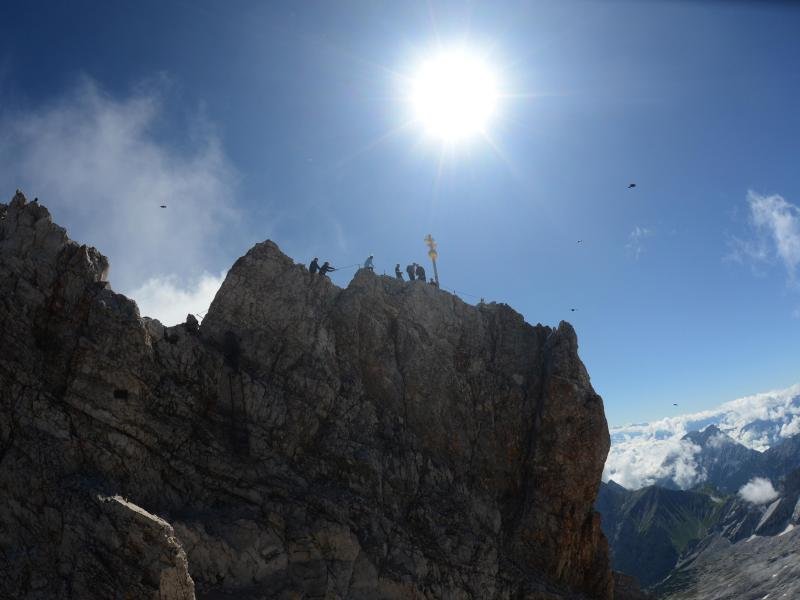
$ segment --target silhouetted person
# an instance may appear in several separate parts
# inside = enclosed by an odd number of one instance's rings
[[[318,259],[316,256],[311,262],[309,266],[309,272],[312,274],[316,274],[319,269]]]
[[[438,288],[439,286],[439,285],[434,278],[431,278],[429,282],[430,284]]]
[[[408,275],[409,279],[409,281],[414,281],[415,279],[415,263],[412,263],[406,267],[406,271]]]
[[[331,272],[336,270],[335,268],[330,265],[328,261],[325,261],[319,270],[319,274],[323,276],[327,275],[328,272]]]
[[[367,259],[365,260],[363,268],[368,269],[371,271],[374,271],[373,259],[373,255],[369,255]]]
[[[403,281],[403,276],[400,267],[399,263],[397,263],[395,269],[395,274],[397,279],[401,281]]]
[[[184,326],[185,330],[190,333],[195,334],[199,332],[199,323],[196,317],[192,314],[188,314],[185,321]]]
[[[427,281],[426,278],[426,274],[424,268],[420,265],[416,265],[416,275],[417,279],[423,281],[423,282]]]

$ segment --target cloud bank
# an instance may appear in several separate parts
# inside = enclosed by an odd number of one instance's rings
[[[750,503],[758,505],[765,504],[777,498],[779,494],[774,488],[770,480],[763,478],[757,477],[752,479],[738,491],[738,495],[744,500]]]
[[[0,182],[8,199],[18,187],[30,197],[36,196],[51,210],[57,223],[65,226],[73,239],[96,246],[109,257],[112,266],[109,278],[113,287],[140,302],[141,312],[172,324],[176,314],[205,311],[211,284],[219,279],[203,273],[223,268],[220,249],[221,233],[239,222],[233,198],[237,177],[210,125],[199,118],[189,125],[180,146],[159,137],[165,127],[165,106],[159,89],[140,90],[125,98],[116,98],[104,93],[96,83],[87,79],[79,83],[72,91],[42,107],[0,114]]]
[[[617,434],[613,440],[603,473],[603,481],[611,479],[629,489],[637,489],[669,478],[683,489],[691,487],[704,479],[705,473],[699,470],[694,457],[700,451],[700,447],[681,439],[679,434],[662,439],[656,436],[644,435],[626,438]]]
[[[706,475],[698,468],[694,458],[700,448],[680,439],[689,432],[699,431],[712,424],[739,443],[762,452],[782,439],[800,433],[800,383],[786,389],[758,394],[727,402],[712,410],[666,418],[652,422],[610,428],[612,444],[603,473],[603,481],[611,479],[630,489],[637,489],[668,477],[681,488],[690,487],[704,480]]]

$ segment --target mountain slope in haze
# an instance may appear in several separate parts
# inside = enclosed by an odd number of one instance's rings
[[[795,435],[784,439],[772,446],[763,453],[763,462],[765,470],[771,479],[779,479],[788,475],[796,469],[800,468],[800,434]]]
[[[667,576],[675,565],[681,553],[693,542],[705,537],[718,518],[722,503],[704,493],[668,489],[657,486],[651,486],[634,491],[625,490],[612,482],[601,487],[596,506],[602,517],[601,524],[610,544],[614,569],[637,578],[643,587],[651,586]]]
[[[800,462],[800,435],[784,439],[763,453],[748,448],[736,442],[712,424],[702,431],[688,434],[683,439],[695,447],[694,459],[697,468],[703,472],[705,482],[693,490],[653,487],[630,491],[612,481],[603,484],[595,506],[602,516],[602,526],[611,547],[613,565],[615,569],[638,578],[644,586],[652,586],[668,575],[677,564],[684,561],[681,555],[710,536],[719,535],[733,545],[754,535],[769,536],[778,534],[790,524],[790,517],[796,509],[797,471],[792,471]],[[776,486],[781,496],[764,504],[753,504],[737,494],[743,486],[758,477],[768,480]]]
[[[681,439],[694,445],[698,450],[693,456],[694,465],[700,474],[699,480],[704,484],[708,484],[726,494],[735,494],[747,483],[757,477],[769,479],[775,482],[789,475],[792,471],[800,466],[800,435],[782,438],[771,447],[761,453],[737,442],[713,424],[701,431],[689,433]]]
[[[660,600],[733,600],[770,598],[785,599],[800,598],[800,529],[794,529],[781,536],[769,537],[758,537],[735,544],[723,537],[715,537],[708,540],[697,554],[692,556],[689,562],[681,566],[664,582],[655,588],[654,592]]]
[[[630,490],[654,484],[681,489],[689,489],[705,481],[703,467],[697,464],[697,447],[690,439],[695,432],[701,432],[710,425],[735,442],[751,450],[763,453],[800,434],[800,383],[787,388],[750,396],[725,403],[716,408],[696,413],[672,416],[652,422],[613,427],[610,432],[612,445],[604,471],[604,480],[612,479]],[[791,469],[783,468],[782,475]]]
[[[424,283],[402,282],[361,269],[345,290],[294,262],[269,241],[257,244],[233,265],[200,327],[194,317],[173,328],[140,316],[135,302],[111,290],[105,278],[109,262],[95,249],[72,242],[42,206],[18,193],[8,205],[0,204],[0,490],[0,598],[157,598],[165,600],[204,598],[427,598],[612,599],[613,583],[606,542],[593,507],[610,441],[602,401],[592,388],[571,325],[531,326],[507,305],[468,306],[453,295]]]
[[[707,483],[726,493],[734,493],[755,476],[765,476],[767,472],[763,454],[755,450],[748,448],[734,440],[714,425],[710,425],[702,431],[689,433],[681,439],[690,442],[700,449],[693,457],[699,471],[703,474],[702,482]]]
[[[755,505],[737,497],[728,500],[717,523],[707,537],[700,541],[683,556],[671,574],[653,588],[660,598],[672,600],[704,600],[710,598],[732,600],[743,598],[800,598],[800,469],[791,473],[780,482],[778,498],[762,505]]]
[[[673,489],[691,489],[700,485],[710,485],[725,494],[733,494],[755,477],[778,480],[800,465],[800,434],[780,439],[773,446],[762,452],[747,447],[737,441],[714,425],[710,425],[700,431],[691,432],[681,437],[679,450],[667,455],[658,470],[666,475],[657,479],[655,484],[661,487]],[[681,476],[682,487],[676,483],[676,472],[692,472],[692,477]],[[688,487],[685,482],[692,482]]]

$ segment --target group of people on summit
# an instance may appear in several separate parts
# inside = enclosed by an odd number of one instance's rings
[[[316,256],[312,261],[309,266],[309,273],[314,274],[318,273],[321,275],[327,275],[328,272],[331,272],[337,270],[326,260],[321,267],[318,263],[318,259]]]
[[[405,270],[410,281],[420,281],[427,282],[425,269],[419,264],[414,262],[408,265]],[[327,260],[320,266],[318,262],[318,258],[314,257],[308,268],[311,274],[327,275],[327,273],[337,270]],[[374,272],[373,255],[369,255],[363,264],[363,268]],[[395,275],[398,280],[404,281],[403,274],[398,262],[395,267]],[[438,283],[432,278],[429,283],[438,287]]]
[[[426,273],[424,268],[420,265],[416,263],[412,263],[405,268],[409,281],[413,281],[417,280],[425,282],[426,280]],[[400,264],[398,263],[395,268],[395,274],[397,279],[403,281],[403,275],[400,268]],[[437,285],[434,279],[430,279],[430,284]]]

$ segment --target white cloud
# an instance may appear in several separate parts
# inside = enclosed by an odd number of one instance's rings
[[[789,202],[779,195],[763,196],[751,190],[747,195],[747,200],[750,210],[750,220],[755,238],[747,240],[735,239],[733,258],[741,261],[764,262],[777,258],[782,262],[787,272],[790,283],[796,283],[798,267],[800,263],[800,208]]]
[[[698,469],[695,459],[695,455],[701,451],[700,446],[695,445],[685,440],[681,440],[678,447],[669,454],[662,467],[667,469],[666,476],[674,481],[677,486],[683,489],[691,487],[706,478],[706,473]]]
[[[644,240],[652,235],[652,231],[650,229],[643,227],[637,226],[630,232],[628,240],[629,238],[628,244],[626,244],[626,249],[633,254],[637,261],[645,249]]]
[[[694,456],[700,451],[700,447],[680,439],[680,436],[672,436],[666,439],[658,439],[655,435],[645,440],[641,438],[631,438],[613,442],[604,469],[603,480],[611,479],[630,490],[653,484],[660,480],[671,479],[681,488],[688,488],[704,479],[705,473],[699,471]]]
[[[123,99],[110,96],[87,78],[68,93],[47,105],[19,112],[0,114],[0,184],[9,197],[17,187],[38,198],[52,211],[55,221],[66,227],[72,238],[95,246],[111,260],[110,280],[114,288],[142,302],[141,312],[170,322],[174,310],[185,314],[199,309],[195,305],[173,306],[154,301],[159,281],[165,297],[171,294],[175,302],[193,301],[204,293],[203,272],[228,267],[230,258],[220,252],[221,233],[239,223],[233,195],[237,177],[210,125],[197,118],[186,128],[186,140],[168,144],[158,134],[165,121],[163,97],[158,89],[140,90]]]
[[[132,292],[136,299],[142,316],[156,316],[165,325],[169,326],[184,322],[187,314],[202,315],[207,311],[210,304],[225,278],[225,271],[218,276],[205,273],[184,288],[175,276],[155,277],[148,280],[140,287]]]
[[[612,444],[603,474],[603,480],[612,479],[625,487],[636,489],[667,477],[681,487],[689,487],[703,480],[705,474],[698,471],[694,458],[696,447],[680,439],[689,432],[700,431],[713,424],[735,441],[759,451],[765,450],[780,440],[800,432],[800,383],[786,389],[758,394],[727,402],[712,410],[666,418],[652,422],[610,428]],[[722,440],[712,439],[711,444],[720,443]]]
[[[746,501],[756,505],[765,504],[775,499],[779,495],[769,480],[764,478],[757,477],[752,479],[738,491],[738,495]]]
[[[800,433],[800,416],[795,416],[791,421],[782,425],[779,433],[782,438],[790,437],[799,433]]]

